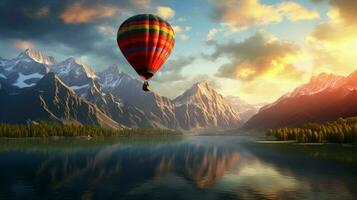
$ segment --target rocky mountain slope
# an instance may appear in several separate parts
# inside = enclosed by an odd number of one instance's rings
[[[53,73],[47,73],[35,86],[22,90],[18,93],[14,94],[3,92],[0,95],[0,121],[7,123],[23,123],[33,121],[45,121],[53,123],[66,123],[99,125],[104,127],[117,128],[121,126],[98,109],[96,105],[92,104],[77,96],[73,90],[69,88]]]
[[[195,129],[216,128],[220,127],[235,128],[239,125],[239,115],[231,106],[228,102],[222,95],[218,93],[211,87],[209,85],[207,81],[203,81],[195,84],[181,95],[174,99],[173,102],[175,107],[174,111],[179,122],[181,127],[185,129]]]

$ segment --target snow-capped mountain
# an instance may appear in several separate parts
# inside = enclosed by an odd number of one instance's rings
[[[22,88],[34,86],[38,80],[42,78],[45,74],[49,72],[49,69],[46,63],[53,63],[54,59],[34,50],[28,49],[27,50],[19,54],[16,58],[8,60],[2,59],[0,63],[0,78],[4,79],[11,85],[18,88]]]
[[[104,113],[98,109],[96,105],[90,103],[83,99],[78,97],[73,90],[68,87],[53,73],[49,73],[42,77],[34,87],[30,87],[22,90],[17,94],[12,94],[0,93],[0,121],[8,123],[26,123],[29,121],[47,121],[57,123],[91,124],[98,125],[105,127],[118,128],[123,126],[114,121]]]
[[[292,92],[279,98],[277,101],[264,107],[255,115],[245,123],[244,127],[251,129],[262,129],[289,126],[298,126],[308,122],[325,122],[329,120],[334,120],[340,117],[349,117],[357,115],[357,70],[346,77],[330,74],[323,73],[312,78],[309,82],[298,87]]]
[[[180,126],[186,129],[199,129],[216,128],[223,127],[230,128],[234,128],[238,126],[240,120],[239,115],[231,106],[228,102],[222,95],[218,93],[211,87],[209,85],[207,81],[202,81],[193,85],[190,89],[186,90],[183,94],[174,99],[173,102],[175,106],[175,113],[177,118],[180,123]]]
[[[51,71],[52,71],[63,81],[69,86],[73,89],[77,90],[83,87],[87,87],[90,82],[92,78],[93,80],[96,76],[94,71],[89,67],[83,64],[78,63],[73,57],[71,57],[61,62],[55,64],[50,67]]]
[[[116,127],[122,126],[133,127],[153,127],[179,129],[184,130],[218,128],[225,129],[237,126],[239,119],[238,114],[221,95],[216,92],[206,83],[198,83],[174,100],[153,92],[142,92],[142,82],[118,70],[118,66],[114,65],[101,72],[96,73],[89,67],[78,62],[73,58],[69,58],[61,62],[56,62],[52,57],[33,50],[27,50],[14,59],[0,59],[0,74],[1,92],[7,95],[4,99],[12,99],[13,104],[9,101],[2,101],[10,109],[29,109],[22,114],[14,112],[23,117],[16,118],[17,122],[23,122],[27,120],[46,119],[64,123],[67,120],[78,123],[90,123],[85,115],[94,116],[93,124],[104,124]],[[54,99],[43,100],[40,92],[45,91],[46,84],[41,84],[47,75],[52,73],[56,76],[51,75],[56,85],[60,85],[65,94],[72,94],[62,98],[61,94],[53,95]],[[31,101],[35,102],[34,109],[49,109],[40,116],[36,115],[33,109],[17,105],[24,102],[9,97],[9,95],[26,98],[32,94]],[[59,112],[58,108],[64,109],[67,114]],[[89,104],[83,111],[81,104]],[[44,107],[40,107],[36,104],[40,101]],[[64,98],[73,99],[69,102]],[[4,115],[2,121],[7,121]],[[50,91],[59,91],[58,88]],[[41,85],[41,91],[37,88]],[[66,107],[67,103],[72,106]],[[53,106],[50,110],[48,105]],[[52,102],[57,100],[62,102]]]
[[[51,65],[55,63],[55,59],[51,56],[48,56],[39,51],[31,49],[27,49],[21,54],[20,55],[20,56],[24,56],[25,58],[29,58],[38,63],[49,65]]]

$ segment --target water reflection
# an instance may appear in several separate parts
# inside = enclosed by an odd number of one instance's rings
[[[333,199],[353,199],[357,197],[354,188],[357,182],[357,164],[353,160],[346,161],[315,157],[300,151],[301,147],[296,146],[284,148],[266,145],[256,144],[239,137],[193,137],[182,140],[176,140],[169,142],[126,142],[100,141],[101,145],[97,146],[98,141],[86,141],[83,149],[83,141],[71,140],[68,147],[64,141],[46,142],[46,145],[38,141],[30,146],[22,140],[20,145],[15,140],[0,151],[0,199],[200,199]],[[78,148],[75,143],[81,143]],[[24,143],[27,148],[22,148]],[[356,150],[346,150],[350,152]],[[343,150],[341,155],[345,155]]]

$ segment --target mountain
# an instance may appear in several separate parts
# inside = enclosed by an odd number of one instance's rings
[[[181,127],[188,130],[197,129],[220,128],[234,128],[238,126],[240,119],[238,114],[231,106],[228,102],[221,94],[217,93],[214,89],[210,87],[207,81],[202,81],[193,85],[190,89],[186,90],[183,94],[175,98],[173,102],[175,106],[175,110],[176,116],[179,122]]]
[[[226,98],[234,109],[238,112],[241,120],[241,123],[245,123],[247,121],[258,112],[260,108],[264,105],[265,105],[264,103],[260,104],[250,104],[248,103],[236,96],[227,96]]]
[[[357,115],[357,103],[356,99],[357,83],[357,70],[347,77],[323,73],[317,76],[311,78],[309,82],[298,87],[292,92],[281,97],[275,102],[262,108],[258,113],[245,123],[244,128],[251,129],[262,129],[289,126],[299,126],[308,122],[318,122],[320,123],[336,119],[339,117],[349,117]]]
[[[67,85],[71,87],[72,89],[77,90],[87,86],[90,82],[90,81],[96,77],[95,72],[89,67],[83,64],[78,63],[73,57],[69,58],[56,64],[52,65],[50,69]]]
[[[92,104],[77,96],[74,91],[69,88],[53,73],[49,73],[39,80],[36,86],[21,90],[21,92],[17,94],[7,94],[1,93],[0,100],[0,108],[2,112],[0,114],[0,121],[7,123],[25,123],[29,121],[47,121],[53,123],[66,123],[99,125],[105,127],[117,128],[121,126],[98,109],[96,105]]]
[[[239,118],[238,114],[229,104],[223,96],[219,94],[205,82],[196,83],[184,93],[173,100],[153,92],[145,92],[141,90],[142,82],[136,79],[131,78],[129,75],[119,71],[117,66],[113,65],[102,72],[98,73],[99,81],[106,92],[113,94],[116,97],[142,110],[146,113],[152,114],[157,126],[169,127],[174,129],[193,130],[215,128],[223,128],[225,129],[235,127],[238,125]]]
[[[225,129],[237,126],[239,119],[238,113],[230,106],[228,101],[219,94],[205,82],[198,83],[174,100],[156,93],[142,91],[142,82],[133,78],[127,74],[119,71],[118,66],[113,65],[101,72],[97,73],[88,66],[80,63],[72,57],[57,63],[54,58],[41,52],[29,49],[21,53],[15,58],[9,60],[0,58],[0,81],[1,87],[0,91],[1,97],[0,105],[9,115],[2,114],[0,121],[12,123],[24,123],[29,120],[62,123],[94,124],[110,127],[148,127],[167,128],[185,130],[212,129]]]
[[[38,80],[42,78],[45,74],[49,72],[49,68],[48,68],[47,64],[52,64],[54,61],[54,59],[34,50],[29,49],[19,54],[16,58],[9,60],[3,59],[0,63],[0,78],[5,79],[7,83],[17,88],[24,88],[34,86]]]
[[[156,127],[154,122],[153,124],[154,119],[151,119],[149,115],[147,116],[144,112],[137,108],[129,104],[125,103],[121,100],[115,97],[110,93],[104,93],[102,88],[100,84],[95,80],[91,80],[87,87],[82,88],[76,91],[81,97],[94,104],[104,113],[110,117],[115,121],[128,127]]]

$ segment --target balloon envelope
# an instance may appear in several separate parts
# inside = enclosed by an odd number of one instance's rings
[[[174,46],[175,40],[175,34],[173,29],[170,24],[156,15],[148,14],[142,14],[131,17],[122,23],[118,30],[117,37],[117,42],[120,49],[126,59],[141,77],[146,80],[150,79],[162,66],[170,54]]]

